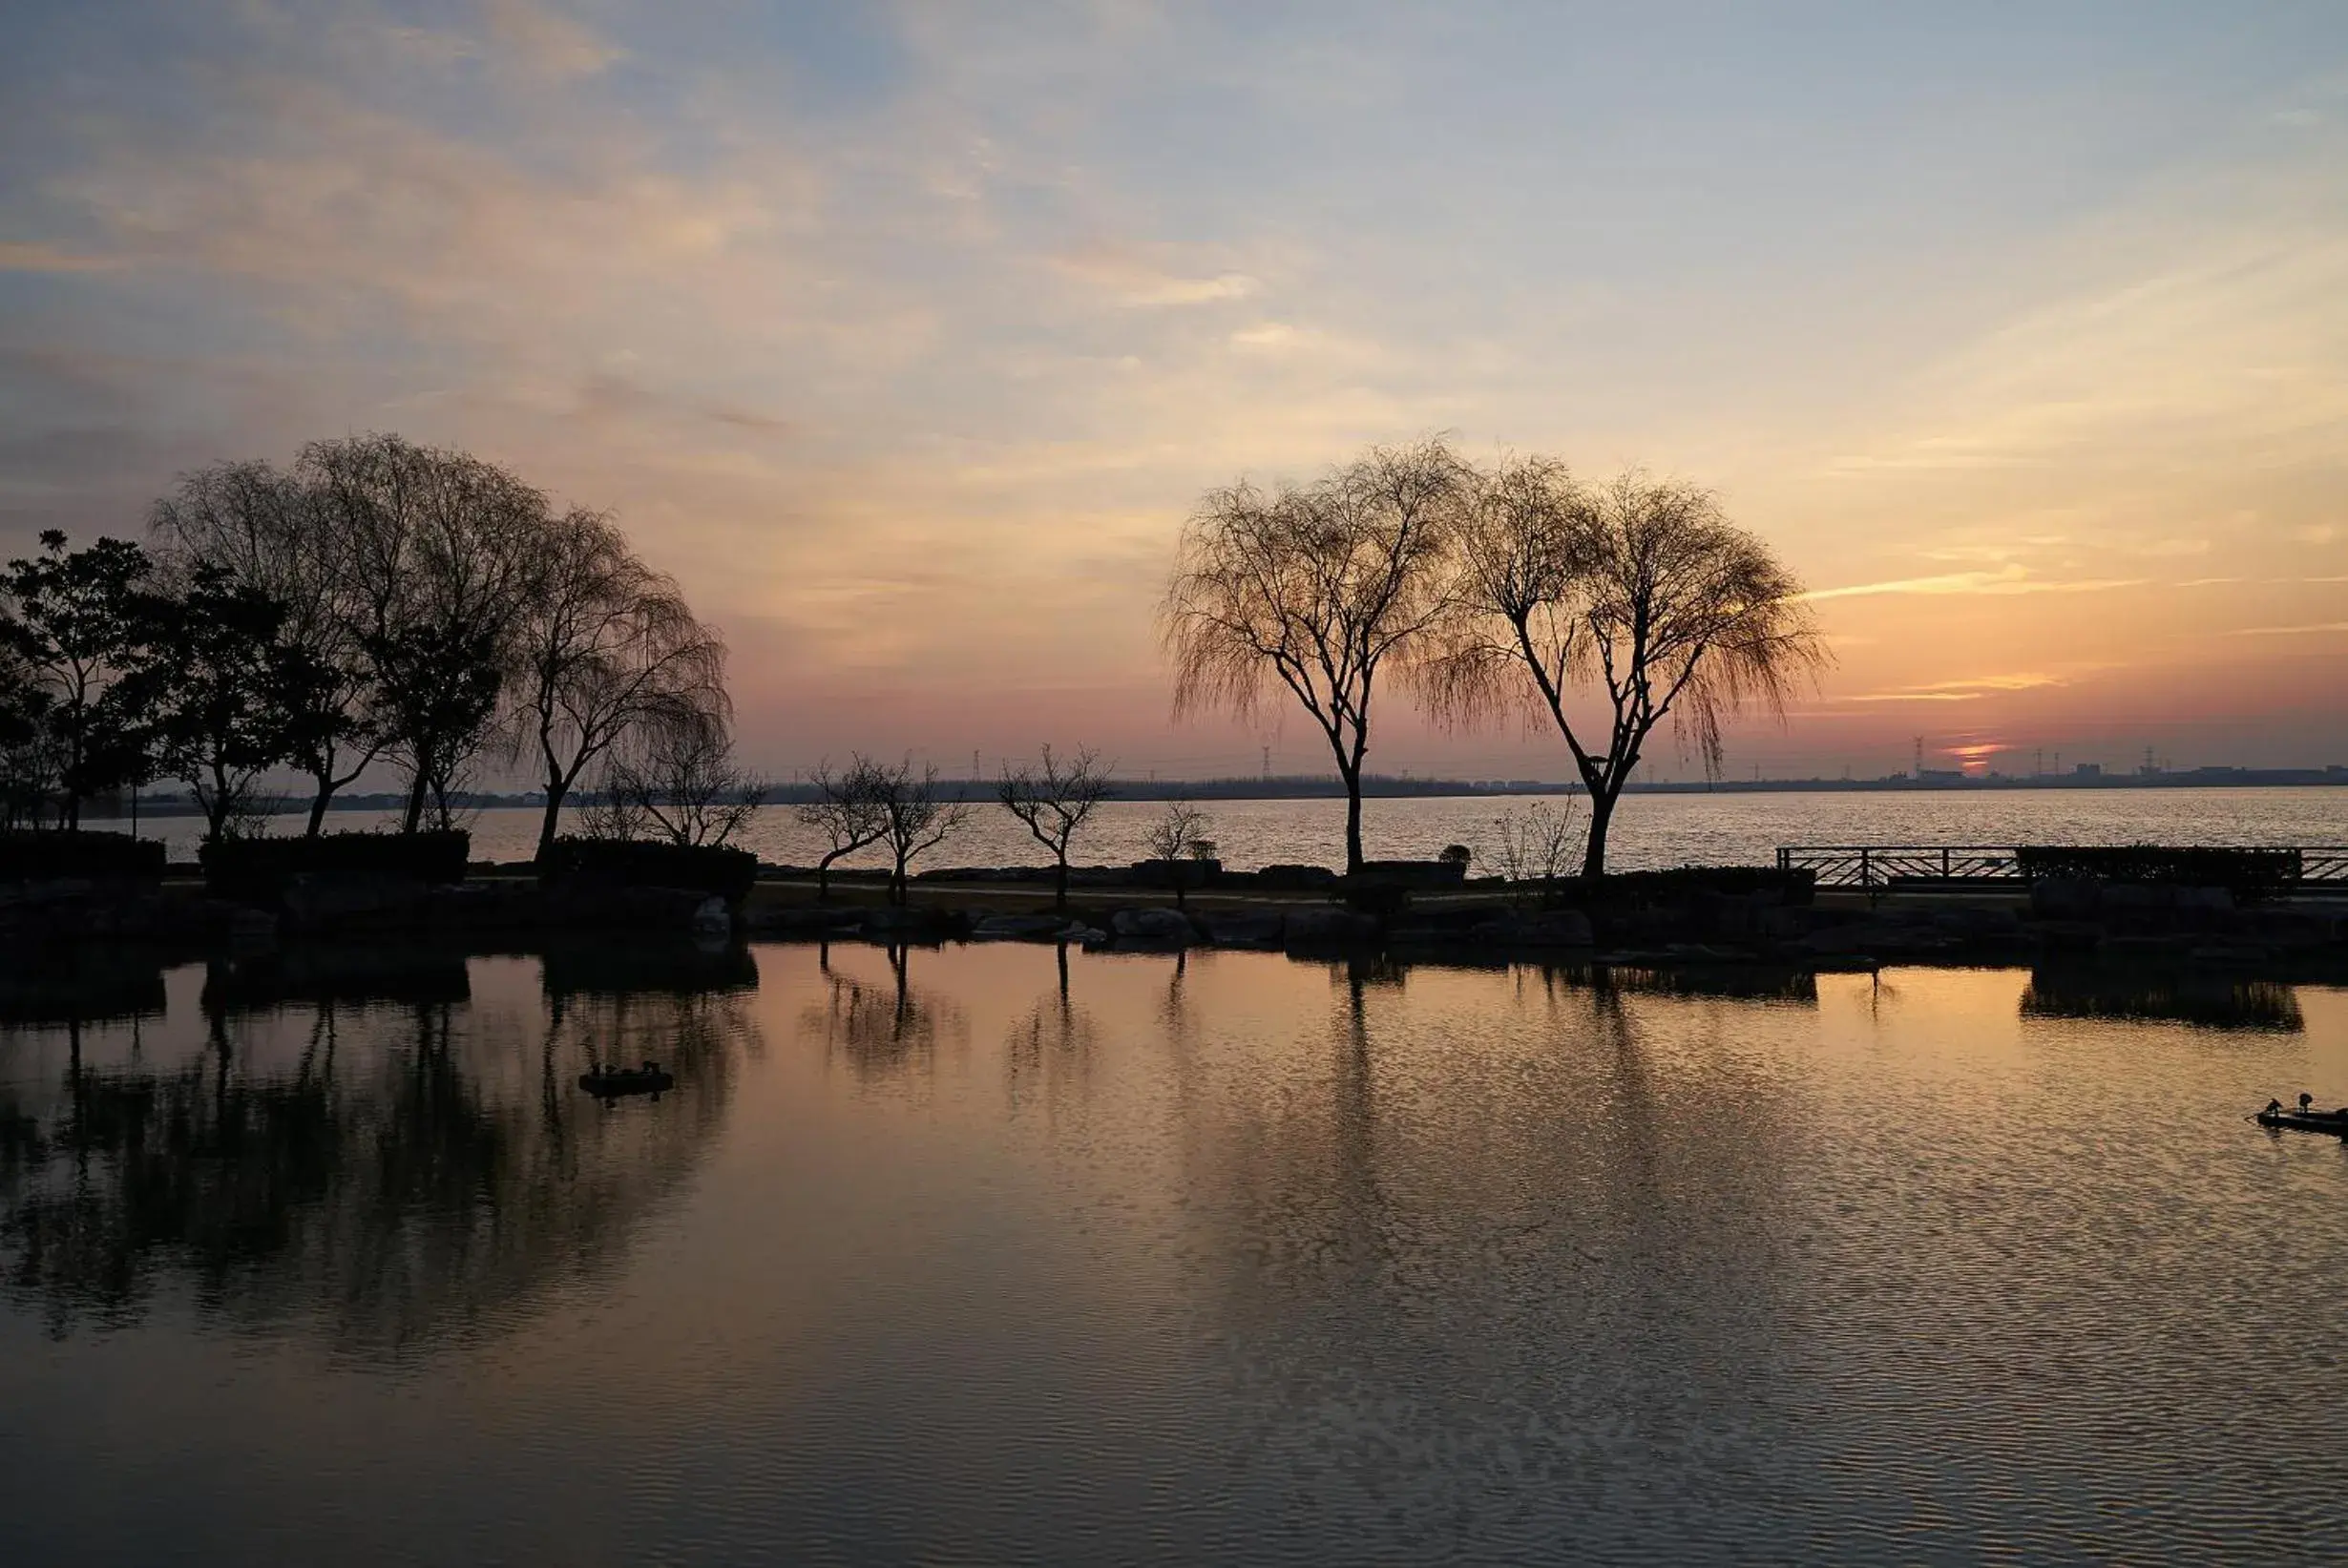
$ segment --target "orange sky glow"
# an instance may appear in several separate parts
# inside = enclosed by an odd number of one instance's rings
[[[856,749],[927,753],[943,766],[1080,742],[1164,777],[1328,768],[1309,725],[1173,724],[1152,616],[1180,524],[1200,491],[1241,475],[1306,477],[1368,443],[1448,430],[1465,451],[1552,450],[1591,475],[1634,463],[1711,485],[1809,583],[1836,664],[1783,724],[1740,725],[1727,771],[1789,776],[1959,766],[2348,763],[2348,20],[2336,7],[1887,17],[1871,8],[1755,13],[1147,5],[664,8],[541,0],[57,10],[0,67],[1,549],[15,554],[40,527],[133,534],[176,472],[220,456],[289,459],[303,439],[378,428],[498,458],[565,499],[609,508],[728,636],[745,751],[782,773]],[[1554,737],[1433,729],[1394,692],[1372,767],[1477,777],[1564,777]]]

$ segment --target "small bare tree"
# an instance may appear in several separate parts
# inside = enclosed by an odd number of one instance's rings
[[[1040,766],[1006,767],[997,785],[997,799],[1002,807],[1021,823],[1038,842],[1054,853],[1056,861],[1056,909],[1064,912],[1067,903],[1069,847],[1074,837],[1113,792],[1109,768],[1091,748],[1080,748],[1072,759],[1058,759],[1048,744],[1042,747]]]
[[[946,800],[938,794],[936,767],[926,764],[917,776],[910,757],[896,768],[884,770],[887,784],[882,799],[885,826],[883,836],[893,860],[889,892],[890,902],[903,907],[909,900],[909,869],[913,861],[939,845],[967,821],[968,807],[958,800]]]
[[[1757,537],[1729,522],[1709,491],[1632,471],[1595,489],[1580,485],[1555,460],[1510,459],[1480,478],[1459,536],[1459,571],[1436,654],[1418,668],[1424,692],[1437,714],[1466,719],[1517,705],[1549,717],[1565,740],[1592,803],[1583,870],[1601,877],[1612,814],[1655,729],[1668,717],[1716,775],[1725,722],[1749,702],[1780,714],[1794,687],[1822,667],[1828,655],[1795,580]],[[1584,680],[1601,686],[1608,708],[1604,737],[1589,739],[1566,715],[1568,694]]]
[[[606,757],[598,783],[587,804],[578,812],[581,837],[603,842],[633,842],[649,836],[651,818],[637,802],[635,783],[621,759]]]
[[[1562,808],[1545,800],[1537,800],[1521,811],[1511,809],[1494,820],[1494,855],[1512,899],[1521,903],[1535,886],[1543,904],[1553,895],[1556,881],[1570,868],[1581,849],[1573,829],[1573,804],[1569,797]]]
[[[801,822],[825,836],[828,847],[817,863],[818,903],[828,902],[829,871],[835,861],[884,839],[890,827],[888,803],[892,778],[891,771],[861,754],[852,754],[847,770],[835,776],[827,763],[817,766],[811,781],[817,792],[816,798],[796,807]]]
[[[723,847],[755,815],[768,791],[765,784],[736,765],[729,730],[722,717],[709,713],[698,723],[659,726],[642,738],[637,755],[618,761],[613,769],[616,792],[625,796],[636,820],[676,845]]]
[[[1210,820],[1208,814],[1185,800],[1179,798],[1166,802],[1161,814],[1144,834],[1144,845],[1151,859],[1168,862],[1207,858],[1213,853],[1213,842],[1202,836]],[[1186,906],[1186,876],[1178,866],[1174,873],[1178,907]]]
[[[1284,486],[1268,493],[1246,482],[1207,493],[1184,529],[1176,568],[1161,611],[1164,637],[1174,663],[1176,714],[1220,706],[1244,716],[1261,709],[1270,676],[1307,710],[1330,745],[1348,795],[1347,859],[1349,871],[1362,867],[1361,785],[1376,677],[1388,661],[1406,659],[1443,608],[1447,546],[1462,489],[1463,468],[1440,439],[1406,448],[1374,448],[1308,490]]]

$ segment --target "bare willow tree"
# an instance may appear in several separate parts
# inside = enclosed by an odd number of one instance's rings
[[[283,618],[278,636],[287,649],[300,654],[300,678],[280,681],[286,760],[310,779],[313,790],[305,831],[317,835],[335,794],[357,780],[381,750],[382,737],[372,719],[369,674],[361,650],[355,606],[361,601],[347,534],[301,472],[284,472],[262,461],[221,462],[182,476],[175,493],[155,503],[150,523],[167,575],[187,582],[207,569],[276,604]]]
[[[817,767],[810,780],[816,796],[796,808],[802,823],[825,836],[828,847],[817,863],[817,902],[828,902],[829,870],[836,862],[856,851],[881,841],[889,830],[888,802],[893,779],[890,770],[861,754],[851,754],[850,763],[845,771],[833,774],[828,763]]]
[[[1539,457],[1506,460],[1478,479],[1461,530],[1452,609],[1418,677],[1436,713],[1464,720],[1516,706],[1548,716],[1564,739],[1591,801],[1583,874],[1603,876],[1608,831],[1617,803],[1658,726],[1667,719],[1716,775],[1725,722],[1750,703],[1780,715],[1792,690],[1821,668],[1828,655],[1793,577],[1755,535],[1730,523],[1710,491],[1630,470],[1601,486],[1583,486],[1557,461]],[[1594,682],[1606,700],[1603,733],[1577,727],[1566,712],[1571,692]]]
[[[518,683],[513,741],[517,751],[534,747],[543,772],[545,800],[539,840],[541,856],[553,847],[563,804],[590,765],[633,735],[691,730],[725,717],[724,649],[721,639],[695,617],[675,582],[639,560],[620,531],[604,514],[576,510],[551,520],[533,544],[515,640]]]
[[[1064,912],[1067,904],[1069,848],[1074,838],[1113,792],[1109,768],[1091,748],[1080,748],[1072,758],[1056,758],[1051,746],[1044,745],[1039,766],[1026,764],[1005,768],[997,784],[997,803],[1026,827],[1034,839],[1055,854],[1056,866],[1056,909]]]
[[[531,586],[531,570],[549,512],[546,496],[502,468],[464,453],[416,446],[395,435],[371,434],[311,444],[296,466],[344,551],[350,610],[383,747],[409,775],[404,830],[421,826],[429,799],[443,826],[451,819],[451,794],[465,769],[490,742],[516,662],[517,636]]]
[[[1445,443],[1435,438],[1409,447],[1374,448],[1308,489],[1283,486],[1268,492],[1247,482],[1208,492],[1186,525],[1160,617],[1174,668],[1177,715],[1218,706],[1246,717],[1260,711],[1273,680],[1307,710],[1330,745],[1348,796],[1346,847],[1349,871],[1362,867],[1361,787],[1376,679],[1386,664],[1406,660],[1443,610],[1445,563],[1465,475]]]
[[[890,903],[901,906],[909,902],[909,869],[913,861],[939,845],[968,819],[968,807],[958,800],[948,800],[939,794],[935,765],[925,765],[917,775],[910,758],[895,768],[883,770],[885,782],[881,801],[885,823],[883,837],[893,861],[889,891]]]

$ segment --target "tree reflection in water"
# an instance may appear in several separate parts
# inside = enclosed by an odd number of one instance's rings
[[[45,1102],[0,1104],[0,1288],[43,1313],[52,1333],[131,1321],[182,1288],[202,1314],[247,1327],[304,1321],[338,1353],[385,1358],[443,1335],[499,1332],[525,1318],[552,1284],[615,1262],[629,1233],[689,1171],[723,1119],[740,1049],[756,1039],[742,993],[746,954],[724,960],[725,989],[628,990],[618,954],[606,954],[607,990],[563,990],[550,962],[536,1010],[479,1003],[462,954],[323,949],[208,967],[197,1018],[146,1025],[142,1051],[126,1058],[108,1029],[108,1066],[88,1065],[83,1020],[65,1021],[66,1071]],[[679,1080],[662,1103],[604,1110],[568,1085],[589,1057],[658,1056]],[[0,1043],[41,1045],[41,1031],[9,1030]]]
[[[1053,993],[1038,1001],[1013,1025],[1006,1037],[1004,1053],[1008,1104],[1015,1115],[1039,1101],[1048,1115],[1057,1113],[1071,1096],[1081,1099],[1101,1040],[1101,1031],[1092,1013],[1072,1000],[1068,948],[1062,943],[1058,947],[1057,984]],[[1178,975],[1184,959],[1177,954]]]
[[[887,980],[879,983],[834,968],[828,944],[818,951],[823,997],[801,1012],[801,1034],[821,1040],[827,1061],[845,1061],[861,1084],[926,1094],[934,1077],[941,1035],[951,1043],[966,1043],[967,1022],[959,1007],[914,987],[910,981],[911,949],[903,944],[886,949]]]
[[[1357,964],[1332,967],[1327,1052],[1220,1067],[1220,1076],[1259,1075],[1250,1090],[1226,1094],[1182,1144],[1206,1254],[1228,1260],[1219,1289],[1229,1332],[1226,1372],[1248,1423],[1247,1441],[1232,1455],[1236,1487],[1273,1483],[1322,1432],[1364,1432],[1364,1450],[1334,1464],[1474,1481],[1434,1459],[1497,1426],[1523,1435],[1527,1461],[1559,1466],[1557,1484],[1604,1485],[1603,1475],[1569,1472],[1598,1434],[1648,1433],[1655,1443],[1704,1443],[1721,1430],[1760,1422],[1799,1376],[1782,1366],[1787,1318],[1802,1311],[1800,1242],[1782,1197],[1810,1135],[1792,1098],[1741,1044],[1752,1003],[1687,993],[1684,983],[1521,966],[1502,992],[1481,974]]]

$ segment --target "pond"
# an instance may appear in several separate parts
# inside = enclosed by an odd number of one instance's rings
[[[2340,1330],[2348,1268],[2348,1147],[2245,1122],[2271,1095],[2348,1098],[2348,992],[2127,972],[1898,970],[1869,977],[1300,964],[1275,954],[1088,955],[1028,946],[738,950],[584,947],[523,955],[334,949],[159,969],[118,954],[0,979],[0,1465],[8,1561],[1680,1561],[1734,1558],[2174,1559],[2333,1554],[2348,1469]],[[601,1106],[575,1084],[589,1062],[648,1058],[676,1074],[671,1093]]]

